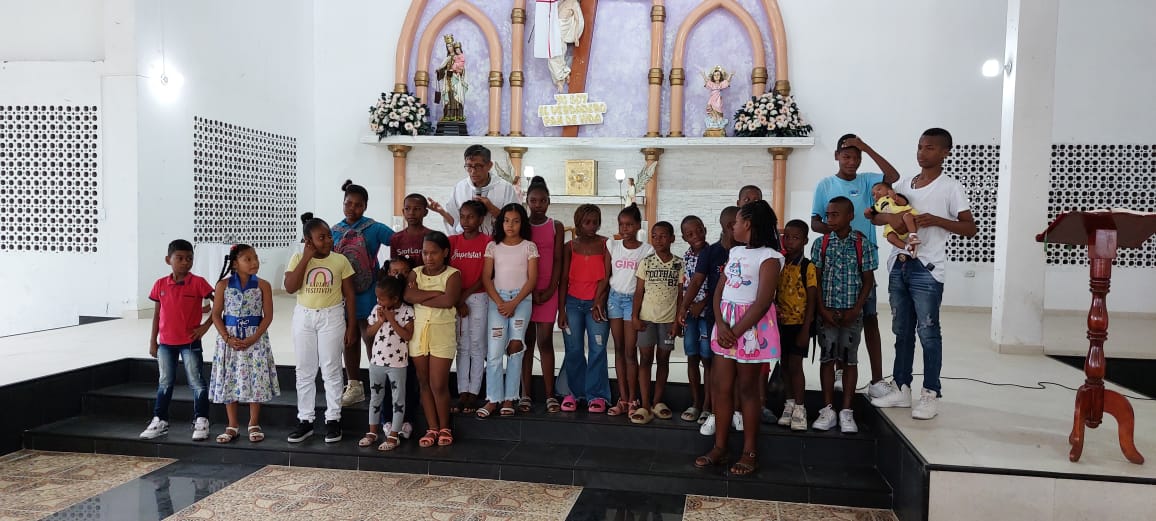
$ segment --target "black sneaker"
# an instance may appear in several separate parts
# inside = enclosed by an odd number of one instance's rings
[[[288,438],[288,443],[300,443],[314,434],[314,424],[310,421],[300,421],[298,425],[290,434]]]
[[[334,443],[340,441],[342,438],[342,430],[339,421],[331,420],[325,422],[326,428],[325,443]]]

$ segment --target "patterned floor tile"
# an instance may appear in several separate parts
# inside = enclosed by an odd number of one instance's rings
[[[896,517],[891,511],[883,510],[850,508],[833,506],[790,503],[780,503],[779,508],[782,521],[895,521]]]
[[[418,481],[423,476],[296,467],[267,466],[229,486],[229,491],[297,496],[326,497],[353,500],[364,500],[369,497],[378,500],[395,496],[404,488]]]
[[[483,521],[484,518],[463,509],[454,507],[410,504],[398,504],[380,508],[367,518],[373,520],[408,521]]]
[[[580,487],[514,482],[499,482],[491,494],[484,500],[485,510],[501,512],[534,515],[563,519],[569,513],[582,490]]]
[[[225,491],[221,491],[169,517],[166,521],[234,520],[243,519],[247,521],[360,521],[371,518],[379,508],[367,503],[334,498],[330,498],[241,493]]]
[[[6,456],[0,463],[0,475],[19,476],[47,477],[59,474],[100,456],[93,454],[84,454],[60,452],[46,452],[23,450]]]
[[[683,521],[712,521],[724,519],[731,520],[754,521],[780,521],[778,503],[773,502],[704,496],[687,495],[683,517]]]
[[[446,506],[450,507],[468,509],[487,508],[486,500],[501,482],[489,480],[435,476],[415,476],[418,478],[406,486],[398,489],[393,497],[396,502],[406,504]]]
[[[0,510],[0,521],[27,521],[38,520],[51,514],[44,512],[25,511],[15,510]]]
[[[94,480],[121,483],[142,476],[167,465],[175,461],[169,459],[106,455],[94,455],[90,458],[86,458],[83,462],[54,476],[56,477],[75,480]]]
[[[82,481],[53,478],[46,478],[37,480],[27,480],[17,485],[10,485],[0,497],[0,509],[23,510],[30,510],[50,513],[58,511],[116,486],[114,483],[99,481]]]

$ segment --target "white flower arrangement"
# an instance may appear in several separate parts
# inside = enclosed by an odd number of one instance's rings
[[[383,93],[374,105],[369,108],[369,127],[380,139],[393,135],[428,135],[432,133],[432,127],[429,120],[429,108],[408,91],[401,93]]]
[[[734,115],[734,135],[738,137],[799,137],[809,135],[813,129],[802,117],[792,96],[785,96],[774,91],[749,99]]]

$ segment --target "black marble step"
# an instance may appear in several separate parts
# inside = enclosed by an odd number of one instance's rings
[[[484,440],[541,443],[557,441],[585,446],[627,449],[645,447],[657,450],[693,453],[709,450],[714,438],[699,435],[699,424],[678,419],[679,409],[675,410],[676,417],[670,420],[653,420],[649,425],[634,425],[626,418],[584,412],[546,414],[544,403],[537,403],[531,413],[505,417],[494,416],[483,420],[471,415],[460,414],[453,417],[454,427],[461,438]],[[764,458],[776,461],[822,464],[840,462],[851,465],[874,465],[876,461],[876,423],[869,420],[875,413],[864,405],[865,412],[859,416],[860,432],[854,435],[842,435],[837,428],[826,432],[813,431],[797,432],[775,425],[761,425],[758,447]],[[128,383],[89,391],[84,396],[83,413],[87,415],[121,417],[144,426],[152,416],[156,390],[155,384]],[[293,426],[296,422],[296,393],[290,388],[261,408],[261,424],[269,426]],[[186,424],[192,419],[192,393],[187,387],[176,387],[169,412],[173,423]],[[363,432],[367,425],[367,401],[343,409],[342,426],[347,432]],[[210,420],[217,426],[227,422],[223,405],[213,404],[210,409]],[[324,404],[324,391],[318,390],[317,404]],[[817,407],[808,410],[812,421],[817,415]],[[241,419],[247,419],[247,410],[242,406]],[[323,406],[318,408],[317,417],[323,419]],[[741,438],[736,432],[731,438],[734,444]],[[818,399],[818,392],[808,398]]]
[[[737,477],[727,475],[722,468],[696,469],[691,462],[698,451],[677,451],[641,444],[631,448],[580,445],[588,440],[577,438],[520,441],[470,438],[459,428],[454,446],[421,449],[415,439],[405,441],[397,450],[387,454],[356,446],[362,430],[347,430],[343,441],[327,445],[318,435],[298,445],[286,442],[289,426],[265,425],[266,441],[254,445],[243,438],[226,445],[191,441],[191,426],[184,422],[173,426],[167,435],[150,441],[137,438],[145,423],[138,419],[121,416],[84,415],[37,427],[24,433],[24,445],[31,449],[139,455],[176,458],[186,461],[226,464],[269,464],[434,474],[576,485],[606,489],[656,493],[682,493],[881,508],[892,508],[892,489],[872,465],[858,465],[843,461],[827,462],[777,459],[763,453],[760,468],[753,476]],[[218,424],[212,430],[214,436],[222,430]],[[732,459],[738,456],[737,446],[732,448]]]

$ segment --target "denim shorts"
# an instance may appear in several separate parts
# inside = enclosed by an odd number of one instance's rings
[[[620,319],[629,321],[632,320],[633,304],[634,294],[622,294],[612,290],[609,293],[607,309],[609,319]]]
[[[703,359],[710,359],[713,355],[710,345],[710,335],[713,324],[713,320],[703,317],[687,318],[684,333],[684,351],[687,357],[697,356]]]

